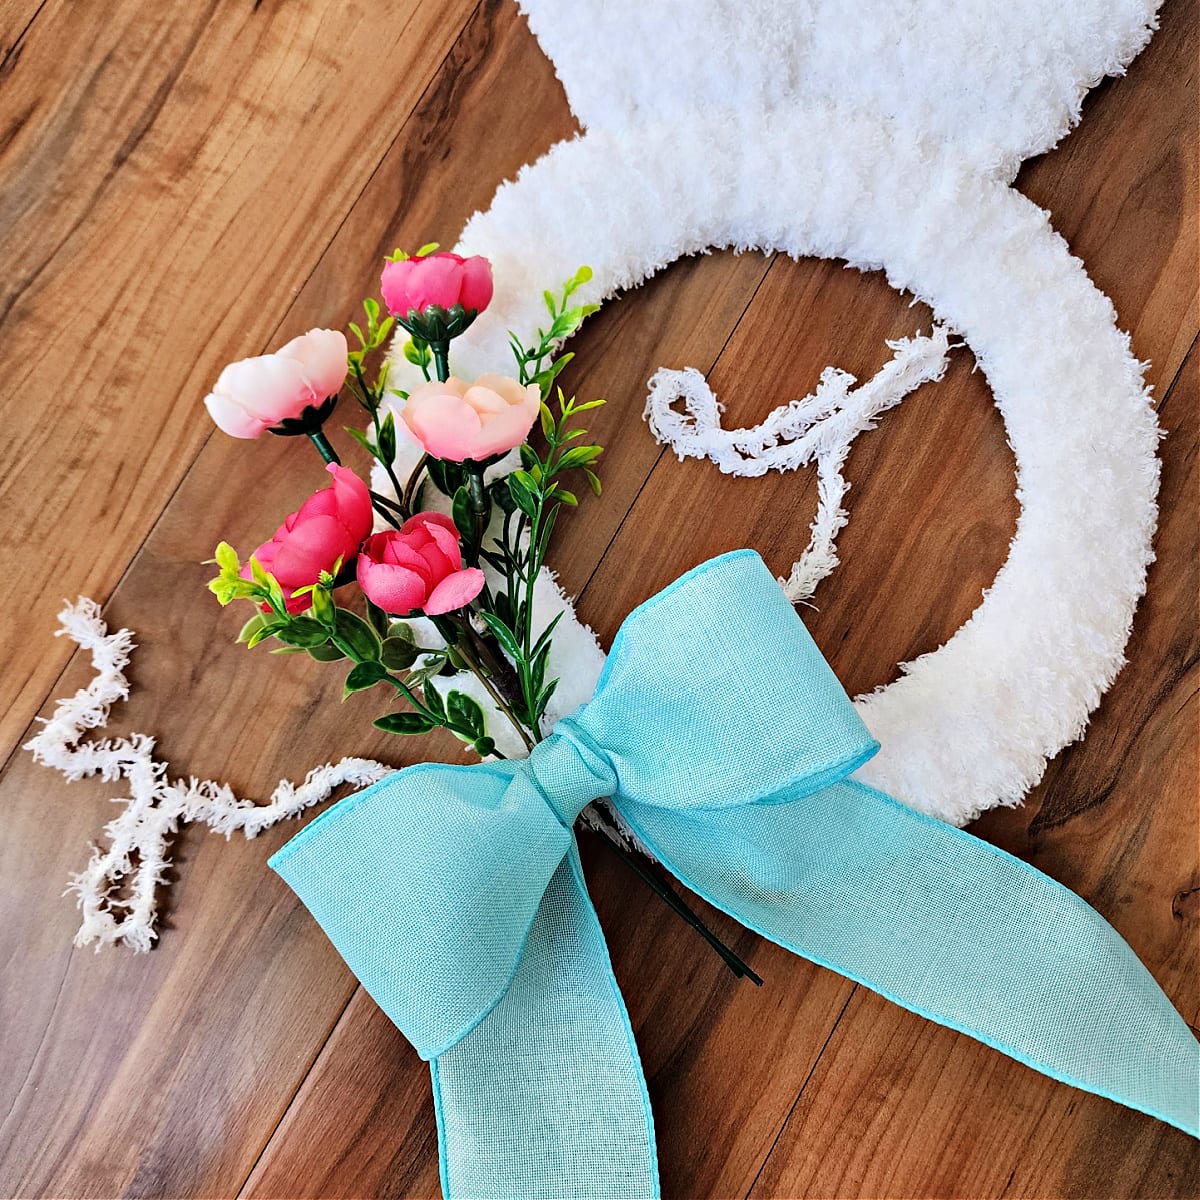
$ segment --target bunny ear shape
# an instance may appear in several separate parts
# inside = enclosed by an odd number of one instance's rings
[[[1079,120],[1082,98],[1104,75],[1119,74],[1149,40],[1161,0],[853,0],[534,0],[518,0],[530,26],[555,67],[574,114],[586,128],[618,129],[665,117],[686,131],[687,115],[716,108],[764,113],[790,104],[834,106],[876,114],[924,138],[957,145],[963,160],[1011,179],[1022,159],[1049,149]]]

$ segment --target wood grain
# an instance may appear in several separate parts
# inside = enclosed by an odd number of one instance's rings
[[[7,437],[0,500],[9,516],[0,532],[0,556],[26,587],[29,600],[0,625],[0,754],[7,755],[64,664],[69,649],[61,642],[44,644],[42,616],[67,588],[108,595],[207,435],[195,409],[224,360],[259,352],[447,51],[474,0],[432,5],[406,0],[382,7],[210,2],[148,8],[132,1],[83,6],[53,0],[40,9],[5,66],[0,194],[0,411]],[[392,59],[411,52],[411,69],[396,72]]]
[[[443,739],[405,745],[368,732],[374,697],[336,704],[341,680],[315,663],[246,653],[229,643],[239,619],[210,603],[202,565],[218,535],[249,549],[318,482],[317,464],[296,444],[208,439],[196,405],[220,363],[349,314],[391,246],[453,236],[499,181],[575,128],[552,73],[511,4],[165,6],[11,3],[0,14],[0,117],[0,246],[8,264],[0,411],[15,437],[0,482],[11,520],[0,538],[4,562],[33,592],[0,646],[10,662],[0,703],[0,749],[16,744],[37,707],[87,681],[88,665],[48,636],[60,592],[106,596],[108,618],[139,630],[133,696],[113,726],[153,730],[175,770],[225,778],[241,793],[264,795],[279,778],[349,752],[403,761],[453,753]],[[436,1142],[427,1073],[263,860],[295,827],[229,843],[193,829],[180,833],[160,945],[148,956],[70,950],[76,915],[60,889],[111,810],[103,783],[67,784],[15,755],[0,778],[7,836],[0,851],[0,1196],[427,1197],[437,1193]],[[738,983],[591,839],[584,861],[647,1066],[667,1196],[1184,1196],[1200,1194],[1200,1158],[1185,1138],[1138,1115],[1064,1088],[705,914],[768,981],[762,990]],[[1196,704],[1197,374],[1195,11],[1177,0],[1128,78],[1098,88],[1076,133],[1019,178],[1115,302],[1162,400],[1164,478],[1158,556],[1123,673],[1082,743],[1060,756],[1024,809],[988,815],[977,829],[1080,891],[1114,921],[1197,1024]],[[632,605],[708,554],[749,542],[782,571],[805,541],[816,490],[807,477],[735,481],[660,451],[637,418],[647,378],[658,364],[699,366],[739,423],[809,389],[829,361],[865,377],[886,359],[884,340],[930,323],[881,280],[828,263],[714,255],[681,263],[588,322],[569,384],[612,399],[594,424],[606,446],[604,498],[563,525],[554,560],[604,641]],[[943,383],[924,387],[854,447],[848,466],[853,517],[841,540],[843,563],[805,619],[852,692],[887,681],[896,662],[935,647],[966,617],[1003,559],[1016,517],[1011,456],[984,381],[961,351]],[[76,421],[48,429],[39,409],[56,398],[34,365],[62,360],[70,344]]]

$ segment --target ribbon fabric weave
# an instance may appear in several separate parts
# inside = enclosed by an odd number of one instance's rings
[[[879,748],[759,555],[747,550],[724,555],[693,570],[633,612],[621,627],[592,700],[561,721],[528,759],[460,767],[424,764],[398,772],[332,807],[280,850],[269,862],[304,901],[364,986],[431,1065],[446,1198],[642,1198],[659,1196],[651,1111],[633,1035],[582,874],[572,828],[578,813],[594,798],[607,797],[657,858],[689,888],[761,935],[928,1018],[974,1037],[1042,1072],[1200,1135],[1200,1046],[1145,967],[1111,926],[1073,893],[1021,861],[952,826],[924,816],[849,777]]]

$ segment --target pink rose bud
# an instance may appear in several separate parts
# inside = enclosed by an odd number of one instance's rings
[[[485,374],[470,385],[452,376],[444,382],[428,382],[415,387],[399,414],[399,425],[431,456],[448,461],[483,460],[503,453],[521,444],[529,434],[540,408],[540,388],[535,384],[523,386],[513,379],[495,374]]]
[[[479,568],[462,568],[459,532],[450,518],[434,511],[415,514],[400,529],[376,533],[366,541],[358,558],[357,577],[362,591],[378,607],[393,615],[408,615],[419,610],[430,616],[437,616],[467,606],[484,587],[484,574]]]
[[[448,310],[459,304],[478,313],[486,309],[492,298],[493,285],[490,261],[481,255],[465,258],[451,252],[440,252],[431,255],[387,262],[381,275],[381,291],[387,307],[396,316],[406,318],[411,310],[420,313],[431,305]]]
[[[339,330],[314,329],[288,343],[273,354],[244,359],[226,366],[205,403],[210,415],[219,428],[234,437],[254,438],[286,419],[299,417],[305,407],[316,406],[340,391],[348,370],[346,338]]]
[[[317,491],[277,529],[272,540],[262,545],[253,553],[259,564],[277,579],[286,597],[288,611],[296,613],[311,607],[311,596],[291,597],[291,592],[316,583],[322,571],[332,572],[339,559],[343,569],[352,563],[373,525],[373,512],[368,488],[351,470],[331,463],[326,469],[333,475],[332,484]],[[247,578],[251,577],[248,563],[241,573]]]

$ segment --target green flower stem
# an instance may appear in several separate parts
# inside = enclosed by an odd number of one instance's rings
[[[341,465],[341,460],[327,438],[321,430],[311,431],[307,435],[326,464]],[[393,527],[400,528],[393,510],[398,509],[396,503],[373,491],[370,491],[372,506]]]
[[[375,436],[375,445],[377,449],[375,456],[384,468],[392,485],[397,504],[402,516],[407,518],[410,514],[406,500],[406,494],[395,473],[393,463],[387,460],[386,456],[379,450],[381,434],[381,423],[379,419],[378,407],[372,413]]]
[[[449,341],[432,341],[428,343],[433,356],[436,375],[439,382],[445,382],[450,376],[448,356],[449,352]]]
[[[689,925],[715,950],[735,976],[748,978],[758,986],[763,986],[763,980],[751,967],[717,937],[675,891],[666,878],[661,876],[648,859],[627,849],[622,843],[620,832],[599,806],[593,806],[593,811],[609,833],[605,840],[627,866],[631,868],[667,905]]]
[[[329,464],[340,465],[341,461],[322,429],[308,431],[308,436],[325,463]]]
[[[519,735],[527,751],[532,751],[534,743],[525,727],[518,719],[508,703],[499,692],[478,661],[473,650],[468,648],[472,641],[469,623],[465,618],[455,615],[450,618],[453,623],[463,634],[453,648],[480,682],[498,708],[507,718]]]
[[[430,456],[424,452],[410,475],[402,491],[398,489],[398,493],[401,497],[401,505],[406,516],[411,516],[418,483],[428,464]]]
[[[469,504],[474,523],[474,535],[471,556],[471,566],[477,566],[489,512],[489,505],[482,467],[473,464],[468,468],[466,477]]]

